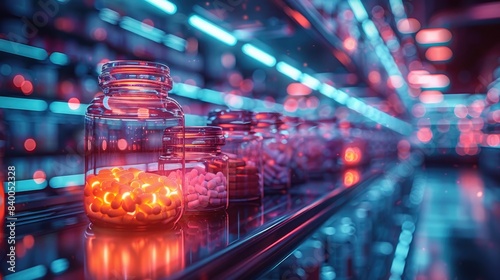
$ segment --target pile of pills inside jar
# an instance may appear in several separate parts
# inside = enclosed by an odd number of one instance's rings
[[[273,142],[268,142],[263,145],[264,174],[264,185],[266,191],[280,190],[287,189],[290,185],[291,176],[290,169],[290,164],[291,158],[289,150],[285,144]]]
[[[227,205],[227,179],[221,171],[215,173],[205,171],[203,168],[194,168],[187,172],[186,173],[185,178],[184,197],[186,205],[186,211],[195,210],[212,210],[225,209]],[[171,173],[172,178],[176,178],[175,173]]]
[[[114,224],[123,225],[147,225],[153,223],[169,223],[179,218],[182,210],[182,198],[177,183],[165,176],[160,176],[157,174],[146,172],[134,168],[124,169],[120,167],[116,167],[111,169],[101,169],[97,175],[91,174],[86,177],[86,184],[84,190],[86,214],[95,222],[102,221]]]

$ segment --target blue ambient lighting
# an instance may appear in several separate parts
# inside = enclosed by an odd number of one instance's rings
[[[47,185],[47,181],[45,180],[39,184],[32,179],[28,179],[30,180],[17,180],[16,183],[16,192],[22,192],[40,190],[44,189]],[[8,182],[4,182],[4,189],[7,194],[8,188]]]
[[[36,47],[23,44],[7,40],[0,39],[0,51],[6,52],[12,54],[26,57],[38,60],[44,60],[48,57],[47,51],[41,48]]]
[[[55,274],[60,274],[65,271],[69,268],[69,261],[65,258],[60,258],[62,259],[57,259],[51,262],[50,267],[51,271]]]
[[[4,280],[26,279],[38,279],[42,278],[46,275],[47,271],[46,267],[43,265],[37,265],[32,267],[9,274],[4,276]]]
[[[119,13],[110,9],[106,8],[103,8],[99,13],[99,18],[104,21],[114,25],[117,24],[118,21],[120,17]]]
[[[313,77],[310,75],[304,73],[301,77],[300,79],[301,83],[314,90],[317,90],[321,84],[321,82],[317,79]]]
[[[49,108],[51,112],[55,113],[64,114],[81,115],[85,115],[86,110],[88,106],[88,104],[80,104],[78,108],[74,109],[70,108],[68,103],[66,102],[55,101],[50,104]]]
[[[50,56],[49,58],[52,63],[63,66],[68,64],[69,63],[69,59],[67,55],[63,53],[57,52],[53,52]]]
[[[42,100],[34,99],[22,98],[4,97],[0,97],[0,108],[9,109],[23,110],[36,111],[44,111],[46,110],[48,106],[46,102]]]
[[[171,48],[181,52],[185,50],[187,43],[184,39],[177,36],[170,34],[166,34],[163,40],[164,45]]]
[[[164,12],[171,15],[175,14],[177,10],[177,6],[173,3],[169,1],[165,0],[144,0],[147,2]]]
[[[276,59],[271,55],[265,52],[251,44],[247,44],[242,45],[242,49],[243,53],[251,57],[269,67],[273,67],[276,63]]]
[[[294,80],[298,81],[302,74],[303,73],[299,70],[288,64],[284,62],[279,62],[278,64],[277,62],[276,68],[279,72],[289,77]]]
[[[366,10],[360,0],[348,0],[348,2],[354,14],[354,15],[358,21],[359,22],[361,22],[368,18],[368,14],[367,14]]]
[[[163,31],[153,27],[145,24],[139,21],[129,17],[124,16],[120,23],[120,27],[135,34],[158,43],[161,43],[163,39],[164,33]]]
[[[189,16],[188,22],[190,25],[220,41],[230,46],[236,45],[237,41],[236,37],[212,23],[196,15]]]
[[[55,188],[62,188],[70,186],[79,186],[84,185],[84,174],[73,174],[75,175],[70,175],[58,176],[51,178],[49,182],[50,187]]]

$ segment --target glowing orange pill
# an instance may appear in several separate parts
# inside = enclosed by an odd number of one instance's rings
[[[161,211],[161,207],[159,205],[155,205],[152,209],[152,213],[156,215],[160,213]]]
[[[124,209],[118,208],[120,209],[110,209],[107,211],[107,215],[111,217],[117,217],[122,216],[126,214],[126,211]]]
[[[122,204],[122,208],[127,212],[134,212],[136,210],[136,206],[135,202],[131,197],[130,195],[124,198]]]

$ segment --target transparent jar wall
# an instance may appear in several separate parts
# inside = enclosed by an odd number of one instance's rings
[[[184,232],[186,252],[190,252],[189,257],[189,264],[202,260],[208,257],[212,254],[222,249],[226,248],[229,243],[229,226],[228,215],[224,212],[223,212],[212,215],[188,215],[183,217],[179,223]]]
[[[185,213],[202,213],[208,211],[218,211],[227,209],[228,205],[228,158],[225,154],[221,153],[221,147],[226,143],[221,127],[205,126],[185,127],[185,134],[182,134],[182,130],[176,127],[165,130],[163,141],[165,153],[160,158],[160,173],[173,180],[177,180],[182,186],[184,195]],[[181,173],[175,168],[181,165],[183,156],[185,160],[185,172]],[[180,174],[184,174],[184,181],[181,183],[182,175]],[[182,144],[179,144],[184,141],[185,151]]]
[[[325,159],[323,166],[326,171],[335,172],[341,170],[341,156],[343,145],[343,141],[338,129],[338,127],[335,120],[324,120],[319,122],[318,128],[318,132],[321,137],[324,141],[325,149],[324,151],[325,155],[324,159]]]
[[[305,173],[306,180],[310,180],[323,179],[326,170],[324,164],[326,160],[325,149],[325,141],[318,132],[318,123],[310,121],[304,121],[298,128],[298,133],[301,138],[301,142],[298,148],[297,161],[298,169]]]
[[[254,134],[252,130],[252,121],[253,113],[248,111],[230,110],[212,111],[209,115],[207,124],[222,127],[226,140],[226,144],[221,147],[222,152],[226,154],[229,158],[228,164],[229,168],[228,178],[229,196],[230,202],[258,201],[262,200],[264,192],[263,184],[262,143],[262,137]]]
[[[267,193],[287,192],[291,185],[291,167],[292,151],[290,148],[288,141],[288,131],[284,131],[282,128],[283,122],[279,113],[267,112],[255,113],[255,120],[254,131],[263,138],[262,144],[263,148],[262,159],[263,157],[263,168],[264,192]]]
[[[291,181],[292,185],[305,182],[306,178],[305,172],[299,168],[299,158],[300,148],[303,142],[303,138],[299,135],[298,128],[302,121],[301,119],[297,117],[285,116],[283,119],[284,123],[282,127],[286,131],[288,131],[288,148],[291,152],[292,156],[290,161],[291,175]]]
[[[167,97],[167,91],[172,88],[168,67],[157,63],[133,61],[117,61],[105,64],[99,78],[104,95],[96,97],[88,107],[85,119],[85,165],[86,183],[84,191],[84,209],[92,223],[99,226],[109,226],[117,228],[145,228],[154,226],[171,227],[176,223],[182,214],[182,195],[180,187],[176,182],[158,174],[158,161],[162,148],[162,136],[165,128],[173,126],[184,126],[184,116],[181,108],[176,101]]]

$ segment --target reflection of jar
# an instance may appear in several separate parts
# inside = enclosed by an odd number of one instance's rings
[[[184,231],[184,240],[186,251],[189,255],[188,259],[190,264],[207,257],[211,254],[224,248],[228,245],[228,215],[224,212],[220,213],[207,215],[188,215],[183,217],[179,223]]]
[[[264,179],[264,184],[265,192],[269,193],[276,192],[285,192],[289,189],[291,182],[290,163],[292,156],[292,152],[288,145],[288,133],[283,133],[281,127],[283,123],[280,113],[264,112],[256,113],[254,117],[255,118],[254,131],[259,135],[263,137],[263,151],[262,155],[263,159]]]
[[[165,278],[178,272],[183,270],[185,266],[184,253],[185,255],[183,231],[151,231],[138,233],[109,231],[102,229],[87,229],[85,233],[85,279],[156,279]]]
[[[254,230],[260,227],[264,224],[264,205],[261,203],[254,202],[252,203],[244,203],[232,204],[228,209],[230,238],[230,243],[240,239],[241,237]]]
[[[350,124],[346,126],[344,123],[341,132],[344,138],[344,141],[342,155],[342,161],[343,165],[348,166],[356,166],[368,163],[369,158],[367,154],[367,140],[362,137],[362,130],[354,125]]]
[[[181,166],[183,158],[185,158],[185,174],[183,186],[183,190],[185,207],[185,213],[193,213],[218,210],[225,210],[228,205],[228,193],[227,189],[228,167],[228,158],[225,154],[221,153],[221,147],[225,144],[225,140],[221,127],[210,126],[191,126],[185,128],[185,135],[182,127],[166,128],[163,140],[164,144],[164,153],[160,158],[160,169],[162,174],[173,180],[177,181],[179,172],[176,170],[176,166]],[[183,148],[185,142],[185,152]],[[179,179],[178,183],[183,183]]]
[[[130,61],[113,61],[103,65],[99,82],[105,94],[95,98],[88,107],[85,119],[85,168],[86,182],[84,192],[85,211],[92,223],[96,225],[109,226],[120,228],[142,228],[154,226],[172,226],[182,215],[182,196],[180,188],[177,183],[157,173],[163,132],[167,127],[184,126],[184,115],[178,103],[166,94],[172,87],[172,81],[169,74],[169,68],[164,65],[152,62]]]
[[[302,140],[302,141],[297,154],[297,158],[298,168],[305,173],[307,179],[321,179],[325,174],[324,162],[326,162],[325,151],[325,144],[324,139],[322,139],[318,132],[318,123],[311,121],[305,121],[299,125],[298,132]]]
[[[261,200],[263,196],[262,163],[262,137],[255,134],[252,128],[252,112],[246,111],[223,110],[221,111],[213,111],[209,113],[207,124],[210,125],[219,126],[223,129],[226,140],[226,144],[221,148],[224,153],[229,156],[229,183],[229,199],[234,202],[239,201],[248,201]]]

